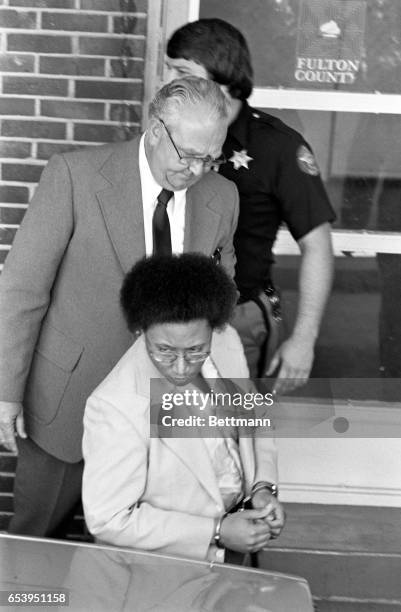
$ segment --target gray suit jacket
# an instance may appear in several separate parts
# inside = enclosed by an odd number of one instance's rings
[[[48,452],[65,461],[75,462],[81,459],[82,419],[86,398],[112,368],[132,342],[119,306],[119,292],[124,275],[145,252],[142,203],[138,162],[139,137],[131,141],[54,156],[46,167],[0,277],[0,399],[6,401],[23,401],[29,436]],[[238,196],[235,185],[211,171],[187,192],[184,250],[201,252],[211,256],[217,248],[221,248],[221,262],[233,276],[235,260],[232,241],[238,215]]]

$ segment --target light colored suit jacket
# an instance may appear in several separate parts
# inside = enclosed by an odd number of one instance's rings
[[[223,514],[224,506],[209,453],[202,437],[190,438],[150,437],[149,400],[149,380],[161,376],[148,357],[143,337],[140,337],[88,400],[85,410],[83,448],[85,462],[82,497],[87,525],[92,533],[101,540],[111,544],[205,559],[208,554],[214,528],[214,518]],[[275,445],[271,438],[240,436],[239,447],[245,482],[245,494],[249,493],[253,483],[259,481],[277,482]],[[225,331],[213,335],[211,358],[223,378],[247,378],[248,370],[240,340],[234,329],[228,326]]]
[[[81,459],[82,419],[86,399],[133,342],[119,307],[119,293],[124,275],[145,253],[142,203],[138,160],[139,138],[131,141],[54,156],[47,166],[9,254],[0,281],[0,399],[6,401],[23,401],[29,436],[46,451],[65,461],[74,462]],[[187,191],[184,250],[201,252],[211,256],[217,248],[221,248],[221,262],[233,277],[235,261],[232,240],[238,217],[238,197],[235,185],[211,171]]]

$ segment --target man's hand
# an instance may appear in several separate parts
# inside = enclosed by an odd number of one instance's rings
[[[0,442],[4,447],[13,452],[17,453],[17,447],[15,439],[15,432],[22,438],[26,438],[27,436],[25,428],[23,413],[23,407],[22,403],[0,401]]]
[[[314,345],[318,335],[320,324],[331,287],[333,272],[333,255],[329,223],[322,223],[297,241],[301,252],[301,258],[299,276],[299,292],[296,318],[291,336],[279,347],[272,360],[265,375],[271,375],[280,364],[279,374],[274,386],[274,392],[279,393],[288,392],[306,383],[309,377],[313,362],[314,352]]]
[[[265,510],[266,514],[265,518],[259,520],[258,522],[264,521],[270,528],[271,538],[275,538],[279,536],[284,525],[285,521],[285,512],[279,500],[267,489],[261,489],[252,496],[252,504],[255,509]]]
[[[242,553],[255,552],[259,551],[265,546],[271,537],[269,524],[263,520],[266,516],[266,509],[258,510],[254,509],[241,511],[225,516],[221,523],[220,536],[223,546]]]
[[[314,340],[302,339],[291,336],[279,346],[273,357],[264,376],[271,376],[276,369],[280,366],[276,380],[273,387],[273,392],[280,394],[287,393],[305,384],[308,380],[313,363],[314,357]]]

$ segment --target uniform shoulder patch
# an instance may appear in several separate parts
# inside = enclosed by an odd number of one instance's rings
[[[296,153],[298,165],[301,171],[307,174],[314,176],[318,176],[320,172],[317,163],[313,154],[305,145],[300,145]]]

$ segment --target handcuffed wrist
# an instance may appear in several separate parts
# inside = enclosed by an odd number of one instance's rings
[[[221,526],[223,521],[226,516],[226,514],[222,514],[224,515],[220,516],[216,524],[215,529],[213,541],[215,545],[219,548],[224,548],[224,546],[221,540]]]
[[[278,487],[275,483],[271,483],[266,481],[259,481],[254,484],[251,490],[251,497],[252,497],[258,492],[262,490],[268,490],[273,496],[278,497]]]

